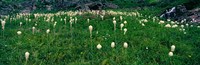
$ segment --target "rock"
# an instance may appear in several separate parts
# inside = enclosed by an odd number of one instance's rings
[[[192,23],[196,22],[200,22],[200,8],[196,8],[191,10],[188,10],[185,6],[181,5],[178,5],[178,6],[171,8],[167,10],[165,10],[167,11],[162,14],[161,15],[160,17],[162,18],[169,19],[177,21],[181,21],[185,19],[187,19],[185,20],[189,22],[192,21]]]
[[[115,9],[119,7],[118,5],[111,3],[105,3],[105,6],[109,8]]]

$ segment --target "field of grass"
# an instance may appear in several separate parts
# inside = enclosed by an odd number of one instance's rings
[[[4,30],[1,29],[0,42],[0,65],[161,65],[196,65],[200,64],[200,52],[199,54],[200,46],[200,26],[170,21],[164,21],[164,23],[156,17],[145,15],[143,13],[131,12],[109,11],[105,11],[103,17],[90,12],[91,13],[83,13],[80,15],[77,14],[81,12],[71,12],[67,11],[69,12],[64,12],[40,14],[27,14],[9,15],[1,19],[1,22],[6,21]],[[175,51],[173,51],[173,56],[168,56],[172,45],[175,45]],[[90,33],[89,28],[90,24],[93,28],[92,33],[92,37],[90,37]],[[26,61],[25,54],[26,52],[30,53],[29,57]],[[116,20],[116,29],[114,32],[114,27],[113,20]],[[115,47],[113,49],[111,46],[112,41],[115,43]],[[126,49],[124,46],[125,41],[128,43],[128,47]],[[120,24],[124,24],[123,30],[120,30]],[[99,44],[103,47],[98,50],[97,46]],[[127,30],[126,34],[124,34],[125,27]],[[120,15],[124,19],[120,20]],[[35,27],[34,32],[33,31],[32,27]],[[50,32],[46,33],[49,28]],[[123,21],[127,21],[126,25]],[[17,32],[21,31],[21,34],[17,33]],[[20,22],[22,23],[20,27]],[[177,25],[178,27],[174,26]]]

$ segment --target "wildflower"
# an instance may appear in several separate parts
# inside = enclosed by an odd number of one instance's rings
[[[171,26],[172,25],[169,24],[165,25],[165,27],[170,28]]]
[[[5,27],[5,25],[6,22],[5,21],[1,21],[3,31]]]
[[[25,56],[26,62],[28,60],[30,53],[29,52],[25,52]]]
[[[93,26],[91,24],[89,27],[90,35],[91,38],[92,34]]]
[[[160,24],[164,24],[165,22],[161,20],[159,23]]]
[[[182,28],[184,28],[184,25],[181,25]]]
[[[124,32],[124,36],[126,34],[127,30],[125,27]]]
[[[20,35],[23,33],[20,31],[18,31],[17,34]]]
[[[127,23],[127,21],[124,21],[125,26]]]
[[[169,52],[168,54],[170,57],[173,56],[173,52]]]
[[[90,19],[87,19],[88,24],[90,21]]]
[[[115,42],[112,42],[111,45],[112,48],[116,47],[115,46]]]
[[[175,45],[172,45],[171,48],[172,53],[175,49]]]
[[[102,48],[101,44],[98,44],[97,47],[97,49],[101,49]]]
[[[47,35],[50,31],[50,29],[47,29],[46,31]]]
[[[121,22],[120,27],[121,31],[124,26],[123,22],[122,24]]]
[[[34,34],[35,30],[35,27],[32,27],[32,31]]]
[[[124,48],[128,48],[128,43],[126,42],[124,42],[124,46],[123,44]]]
[[[142,26],[145,26],[144,22],[143,24],[142,22]]]
[[[101,17],[102,21],[104,18],[104,16],[102,14]]]
[[[120,18],[121,22],[123,19],[123,17],[121,15]]]
[[[20,22],[20,28],[22,26],[22,22]]]
[[[175,24],[176,25],[172,25],[172,28],[175,28],[179,26]]]
[[[115,31],[116,29],[116,22],[117,21],[113,20],[114,28]]]

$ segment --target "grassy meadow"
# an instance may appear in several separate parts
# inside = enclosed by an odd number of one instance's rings
[[[189,24],[185,23],[186,21],[181,22],[171,21],[163,21],[156,17],[148,15],[134,11],[130,12],[106,10],[101,13],[94,12],[81,12],[69,11],[53,13],[36,13],[24,14],[8,15],[0,19],[2,25],[2,21],[5,21],[5,28],[3,31],[3,25],[1,26],[0,39],[0,65],[196,65],[200,64],[200,52],[199,54],[200,46],[200,26],[197,24]],[[174,52],[170,49],[172,45],[176,46]],[[92,26],[92,30],[88,30],[90,25]],[[114,25],[115,27],[114,21],[116,21],[116,31]],[[24,54],[27,52],[29,54]],[[114,42],[114,44],[110,43]]]

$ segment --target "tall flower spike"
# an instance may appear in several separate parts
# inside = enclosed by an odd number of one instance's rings
[[[32,27],[32,32],[34,35],[35,31],[35,27]]]
[[[20,35],[23,33],[20,31],[18,31],[17,34]]]
[[[175,45],[172,45],[171,48],[172,53],[175,49]]]
[[[120,29],[121,31],[124,26],[124,24],[122,22],[120,25]]]
[[[124,20],[123,19],[122,15],[121,17],[120,15],[120,21]]]
[[[88,24],[90,21],[90,19],[87,19]]]
[[[170,57],[173,56],[173,52],[169,52],[168,54]]]
[[[124,42],[124,46],[123,44],[124,48],[128,48],[128,43],[126,42]]]
[[[112,48],[116,47],[115,46],[115,42],[112,42],[111,45]]]
[[[114,28],[114,32],[116,29],[116,20],[113,20]]]
[[[25,58],[27,62],[30,54],[29,52],[25,52]]]
[[[124,36],[126,34],[127,30],[127,28],[124,28]]]
[[[48,35],[50,31],[50,29],[47,29],[46,32]]]
[[[2,30],[4,30],[5,26],[5,22],[6,23],[3,19],[1,22],[2,26]]]
[[[22,26],[22,22],[20,22],[20,28]]]
[[[90,35],[90,37],[92,37],[92,33],[93,27],[91,24],[89,27]]]
[[[97,49],[101,49],[102,48],[101,44],[98,44],[97,47]]]

